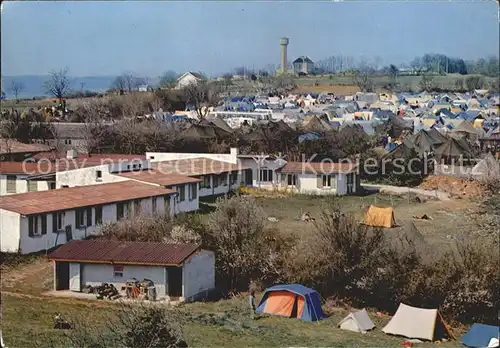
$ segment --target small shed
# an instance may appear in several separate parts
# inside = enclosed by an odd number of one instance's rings
[[[97,239],[98,240],[74,240],[59,247],[47,256],[54,263],[54,290],[67,290],[79,292],[86,286],[99,286],[103,283],[113,284],[118,290],[123,288],[127,280],[134,278],[138,280],[149,279],[154,283],[158,299],[168,297],[186,301],[192,301],[204,296],[207,292],[215,287],[215,260],[213,252],[201,249],[198,244],[175,244],[144,242],[126,242]]]

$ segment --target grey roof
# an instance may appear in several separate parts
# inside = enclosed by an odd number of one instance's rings
[[[306,56],[302,56],[293,61],[293,64],[298,63],[305,63],[314,64],[312,60],[308,57]]]

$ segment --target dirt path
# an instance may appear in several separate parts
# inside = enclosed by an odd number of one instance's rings
[[[428,190],[412,188],[408,187],[403,187],[387,185],[369,184],[362,184],[363,187],[369,190],[377,190],[378,192],[392,194],[407,194],[408,192],[424,196],[433,197],[443,201],[447,201],[451,200],[449,195],[447,193],[435,190],[432,191]]]

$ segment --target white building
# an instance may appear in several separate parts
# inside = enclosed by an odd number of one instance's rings
[[[187,72],[180,76],[177,80],[177,89],[181,89],[188,86],[192,84],[196,84],[204,80],[203,76],[199,73],[195,72]]]
[[[247,167],[251,167],[251,186],[263,189],[278,190],[285,190],[305,194],[324,195],[322,194],[345,195],[359,193],[360,181],[356,166],[352,164],[327,162],[321,163],[297,162],[287,162],[282,159],[269,156],[249,156],[241,156],[243,162]]]
[[[34,174],[39,174],[40,167],[37,163],[19,162],[0,162],[0,196],[21,193],[47,190],[56,188],[55,180],[31,180],[31,176]]]
[[[67,242],[73,239],[82,239],[94,233],[100,225],[136,215],[161,214],[173,215],[176,210],[176,192],[165,188],[133,181],[126,181],[95,186],[95,185],[58,189],[54,190],[10,195],[0,197],[0,224],[1,252],[19,252],[25,254],[48,249]]]
[[[127,280],[134,278],[140,281],[147,279],[153,281],[158,299],[163,299],[191,301],[205,297],[211,289],[215,288],[215,260],[213,252],[201,249],[197,244],[176,244],[133,242],[122,242],[102,240],[87,240],[83,241],[73,241],[58,248],[47,256],[54,264],[54,290],[69,290],[79,292],[86,286],[98,286],[104,283],[113,284],[120,292]]]

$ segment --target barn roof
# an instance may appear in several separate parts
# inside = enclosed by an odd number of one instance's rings
[[[74,240],[68,243],[62,245],[48,255],[49,260],[62,261],[67,261],[89,263],[135,264],[164,266],[171,265],[180,265],[201,247],[197,244],[173,244],[150,242],[126,242],[97,239],[95,240]]]

